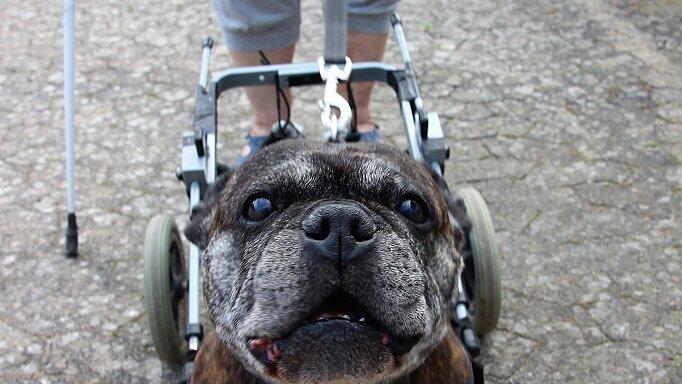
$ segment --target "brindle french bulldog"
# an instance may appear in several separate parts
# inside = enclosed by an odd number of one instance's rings
[[[456,278],[463,267],[458,247],[465,239],[460,225],[466,220],[461,206],[432,172],[393,147],[381,144],[335,144],[297,140],[285,140],[263,148],[233,173],[224,174],[207,194],[202,205],[196,208],[185,232],[188,239],[206,250],[202,255],[203,293],[216,332],[207,337],[196,357],[191,384],[216,383],[465,383],[472,379],[469,358],[449,324],[453,297],[457,293]]]

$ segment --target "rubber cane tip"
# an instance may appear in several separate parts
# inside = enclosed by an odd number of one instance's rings
[[[75,213],[69,213],[67,217],[66,239],[65,254],[66,258],[76,258],[78,255],[78,228]]]

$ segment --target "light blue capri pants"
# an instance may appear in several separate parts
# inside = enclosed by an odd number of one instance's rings
[[[288,47],[294,45],[299,38],[300,14],[300,0],[213,0],[228,48],[233,51],[250,52]],[[352,31],[374,34],[382,34],[387,33],[389,26],[389,17],[393,12],[399,0],[348,0],[348,29]]]

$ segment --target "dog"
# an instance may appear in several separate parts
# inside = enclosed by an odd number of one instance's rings
[[[467,219],[462,203],[452,196],[441,177],[392,146],[375,143],[331,143],[302,140],[284,140],[260,149],[250,160],[232,172],[221,175],[192,214],[184,235],[202,249],[203,294],[215,332],[207,336],[196,356],[191,380],[192,384],[215,383],[381,383],[404,384],[431,383],[466,383],[472,380],[471,362],[450,323],[462,261],[459,250],[466,238],[462,228]]]

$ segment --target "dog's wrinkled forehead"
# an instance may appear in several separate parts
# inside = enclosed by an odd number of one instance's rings
[[[363,143],[353,144],[334,144],[296,140],[288,140],[265,148],[260,151],[234,175],[232,197],[247,196],[262,192],[273,193],[282,197],[318,199],[340,197],[361,200],[371,200],[388,203],[387,199],[397,196],[409,194],[419,195],[428,200],[438,193],[435,185],[426,169],[392,147],[384,145]]]

